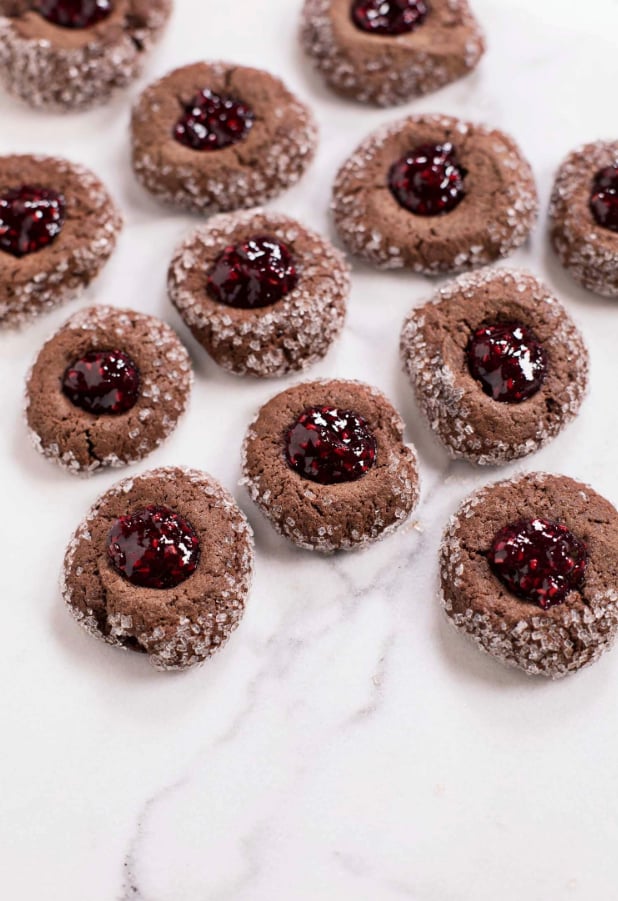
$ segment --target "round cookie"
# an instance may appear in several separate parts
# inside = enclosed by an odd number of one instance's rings
[[[124,88],[141,74],[144,58],[166,25],[172,9],[172,0],[84,0],[80,3],[68,3],[63,0],[0,0],[0,75],[9,91],[33,106],[56,110],[80,110],[104,103],[116,88]]]
[[[390,0],[387,4],[372,0],[305,0],[302,16],[301,41],[312,62],[331,88],[345,97],[382,106],[398,104],[434,91],[462,77],[475,68],[485,49],[483,34],[466,0]]]
[[[253,500],[278,532],[300,547],[328,553],[337,550],[352,550],[384,537],[403,524],[417,505],[420,490],[415,450],[403,441],[403,422],[386,397],[377,389],[355,381],[321,380],[295,386],[279,394],[262,407],[248,431],[243,448],[243,482]]]
[[[609,297],[618,297],[618,142],[599,141],[581,147],[573,151],[560,166],[553,189],[549,211],[551,240],[555,251],[564,267],[578,283],[594,293]]]
[[[447,527],[441,549],[441,583],[445,612],[456,627],[473,638],[482,650],[531,674],[539,674],[555,678],[569,674],[596,660],[612,644],[618,628],[618,514],[611,504],[586,485],[563,476],[533,473],[483,488],[467,499]]]
[[[226,643],[242,617],[251,582],[253,565],[253,538],[248,522],[231,495],[210,476],[192,469],[160,468],[118,483],[98,499],[71,540],[64,561],[63,596],[76,621],[92,635],[118,647],[148,654],[149,661],[159,670],[181,670],[203,662]]]
[[[73,298],[94,279],[113,251],[122,225],[121,214],[102,183],[85,167],[60,159],[42,156],[12,155],[0,158],[0,328],[19,325]]]
[[[139,461],[156,449],[175,428],[188,403],[193,378],[189,355],[172,329],[156,318],[132,311],[103,306],[95,306],[76,313],[43,346],[28,376],[26,392],[26,420],[35,447],[46,457],[74,474],[88,474],[103,468],[124,466]]]
[[[339,171],[334,185],[332,206],[335,224],[344,244],[353,253],[381,268],[406,268],[425,274],[453,273],[487,264],[511,253],[527,239],[537,217],[538,201],[532,170],[512,138],[502,132],[446,116],[419,114],[386,126],[369,135]]]
[[[565,309],[541,282],[526,271],[487,269],[460,277],[444,286],[429,303],[411,312],[401,332],[401,354],[404,368],[411,380],[419,404],[435,434],[454,457],[463,457],[479,464],[501,464],[535,452],[555,436],[577,415],[588,386],[588,353],[582,337]]]
[[[325,355],[343,327],[350,284],[349,268],[342,254],[327,240],[289,217],[274,212],[258,211],[218,215],[189,235],[176,252],[169,271],[169,292],[172,302],[198,341],[219,365],[236,374],[262,377],[279,376],[306,368]]]
[[[199,213],[208,213],[253,207],[271,199],[298,181],[313,158],[317,143],[317,127],[309,110],[276,78],[265,71],[222,62],[201,62],[175,70],[146,89],[135,105],[132,118],[132,154],[134,171],[141,184],[161,201]]]

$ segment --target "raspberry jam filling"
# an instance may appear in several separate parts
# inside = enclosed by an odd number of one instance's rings
[[[468,171],[460,165],[455,147],[449,142],[442,144],[426,144],[417,146],[391,166],[388,178],[389,188],[399,204],[412,213],[423,216],[438,216],[452,211],[459,205],[466,195],[464,180]]]
[[[226,247],[216,261],[208,277],[207,288],[209,295],[215,300],[226,305],[243,309],[252,309],[264,307],[276,303],[294,289],[298,281],[298,274],[296,265],[288,247],[274,238],[266,236],[255,236],[242,243]]]
[[[498,402],[518,404],[534,396],[542,387],[548,372],[547,354],[530,329],[519,323],[498,323],[482,325],[473,332],[468,344],[466,354],[470,373],[480,384],[484,392]]]
[[[62,379],[62,390],[74,406],[92,414],[120,415],[130,410],[135,404],[139,396],[140,376],[138,367],[128,355],[118,350],[111,351],[91,351],[68,367]]]
[[[415,31],[425,20],[428,14],[429,8],[427,0],[354,0],[351,9],[352,22],[361,30],[376,35],[395,36]]]
[[[116,520],[110,531],[108,541],[108,556],[111,563],[119,574],[136,586],[155,589],[167,589],[175,587],[190,577],[198,566],[200,554],[200,540],[194,528],[184,517],[164,506],[151,505]]]
[[[288,465],[303,477],[322,484],[334,484],[356,481],[368,472],[375,463],[377,452],[377,442],[365,419],[356,413],[327,406],[310,407],[303,412],[288,430],[285,437],[285,448]]]
[[[50,245],[60,234],[65,218],[65,201],[63,195],[53,190],[38,186],[24,185],[9,191],[0,197],[0,249],[18,258],[38,251]]]
[[[594,178],[590,202],[590,207],[595,219],[599,225],[612,231],[618,232],[618,159],[614,164],[599,171]]]
[[[176,141],[196,151],[215,151],[237,143],[246,138],[254,124],[255,116],[250,107],[230,96],[222,96],[205,88],[187,104],[182,115],[174,127],[173,135]]]
[[[489,554],[489,563],[494,573],[511,592],[519,597],[538,604],[541,608],[546,609],[563,602],[569,593],[581,587],[584,579],[588,558],[586,546],[564,525],[548,520],[538,519],[522,520],[506,526],[495,535]]]
[[[50,22],[61,27],[73,29],[86,29],[107,18],[113,10],[112,0],[38,0],[33,9]]]

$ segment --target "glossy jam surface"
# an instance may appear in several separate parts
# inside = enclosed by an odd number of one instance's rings
[[[249,239],[243,243],[227,247],[217,259],[208,277],[207,288],[209,295],[216,301],[236,308],[249,309],[264,307],[276,303],[294,289],[298,281],[297,269],[289,248],[277,239],[267,236],[256,236]]]
[[[464,183],[467,171],[460,165],[455,147],[451,143],[419,145],[392,165],[388,177],[389,188],[399,204],[410,212],[420,216],[437,216],[451,212],[459,205],[466,195]]]
[[[519,323],[484,324],[472,333],[467,349],[467,359],[470,373],[481,385],[484,392],[498,402],[518,404],[534,396],[541,388],[547,375],[548,367],[547,354],[530,329]]]
[[[48,21],[61,27],[76,29],[85,29],[93,26],[107,18],[112,13],[114,6],[112,0],[37,0],[33,8]]]
[[[355,481],[367,473],[376,462],[377,442],[365,419],[357,413],[328,406],[308,407],[287,431],[285,438],[285,448],[288,465],[305,478],[323,484],[333,484]]]
[[[92,351],[72,363],[65,372],[62,381],[62,390],[74,406],[92,414],[120,415],[130,410],[135,404],[139,396],[140,376],[138,367],[128,355],[118,350],[110,351]]]
[[[119,574],[136,586],[155,589],[169,589],[181,584],[194,573],[199,563],[200,551],[199,537],[187,519],[164,506],[151,505],[116,520],[110,531],[108,541],[108,554],[110,562]]]
[[[220,95],[205,88],[192,99],[175,125],[173,135],[176,141],[196,151],[214,151],[226,148],[245,139],[253,126],[255,117],[250,107],[233,97]]]
[[[38,186],[24,185],[7,192],[0,197],[0,249],[18,258],[41,250],[51,244],[61,232],[65,217],[65,201],[63,195],[53,190]]]
[[[544,609],[562,603],[570,592],[581,587],[584,579],[588,558],[586,545],[565,526],[553,521],[541,519],[519,520],[503,528],[495,535],[489,554],[489,562],[493,571],[503,584],[515,595],[537,604]]]
[[[412,32],[424,23],[429,11],[429,6],[427,0],[354,0],[351,7],[351,16],[354,23],[360,30],[372,34],[386,36],[395,36]]]
[[[614,164],[599,171],[594,179],[590,202],[591,210],[595,219],[600,226],[618,233],[618,159]]]

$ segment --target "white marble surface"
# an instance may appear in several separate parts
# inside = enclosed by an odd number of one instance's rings
[[[65,612],[56,586],[67,536],[92,500],[119,477],[112,473],[84,482],[61,473],[30,450],[21,421],[22,377],[41,342],[78,304],[57,312],[22,333],[0,336],[1,575],[3,628],[0,859],[1,896],[14,901],[374,901],[554,901],[616,898],[618,821],[618,649],[592,668],[558,683],[531,680],[484,657],[443,623],[436,598],[436,557],[440,533],[448,515],[471,488],[513,471],[541,468],[581,477],[618,503],[616,376],[617,305],[581,292],[560,272],[547,247],[544,215],[529,246],[513,259],[549,280],[584,330],[592,353],[592,391],[577,422],[546,450],[516,467],[486,471],[448,462],[414,409],[396,354],[399,328],[407,310],[432,292],[429,280],[356,268],[348,325],[341,343],[310,375],[359,377],[383,387],[402,411],[420,454],[424,495],[416,522],[388,541],[361,554],[325,560],[293,549],[271,531],[236,491],[256,530],[257,576],[246,618],[224,653],[203,668],[183,675],[158,675],[141,657],[115,652],[80,631]],[[473,77],[405,109],[463,115],[506,128],[516,135],[535,167],[545,211],[553,171],[567,151],[584,140],[616,136],[617,0],[474,0],[491,48]],[[359,109],[328,96],[301,58],[294,39],[300,0],[237,0],[231,3],[178,0],[173,27],[150,67],[151,76],[200,57],[222,57],[270,67],[314,105],[323,131],[319,158],[304,182],[274,205],[327,232],[329,185],[339,163],[371,128],[402,113]],[[127,162],[128,97],[99,112],[64,118],[35,114],[2,96],[0,100],[0,150],[59,152],[91,165],[106,179],[126,212],[127,224],[117,255],[87,298],[154,312],[181,327],[165,298],[164,276],[173,245],[192,223],[155,205],[135,185]],[[195,358],[197,378],[192,410],[170,443],[139,468],[180,462],[207,469],[234,491],[239,475],[238,450],[247,420],[260,403],[288,383],[240,382],[219,372],[183,331]]]

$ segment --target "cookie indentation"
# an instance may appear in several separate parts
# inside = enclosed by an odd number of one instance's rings
[[[306,409],[287,430],[285,441],[286,456],[289,466],[305,478],[323,484],[336,484],[355,481],[365,475],[375,462],[377,449],[376,440],[364,418],[353,411],[336,409],[328,405]]]
[[[196,570],[199,560],[200,541],[194,529],[186,518],[164,506],[151,505],[116,519],[109,533],[108,554],[112,565],[127,581],[136,586],[163,590],[176,587],[190,577]]]
[[[86,29],[91,27],[107,18],[113,11],[113,5],[112,0],[35,0],[34,9],[49,22],[61,27],[71,29]]]
[[[452,143],[448,142],[444,144],[424,145],[416,147],[393,164],[389,173],[388,184],[393,195],[401,206],[416,215],[425,216],[436,216],[448,213],[461,203],[465,196],[464,180],[467,172],[459,163],[456,149]]]
[[[0,249],[18,258],[34,253],[50,245],[60,234],[65,219],[66,203],[63,195],[51,189],[38,186],[24,185],[8,191],[0,197]]]
[[[497,401],[507,403],[520,403],[532,397],[541,389],[546,377],[548,364],[547,355],[542,345],[536,338],[530,328],[520,323],[483,324],[472,333],[466,351],[468,364],[471,374],[481,385],[485,393]]]
[[[66,369],[62,382],[62,390],[74,406],[93,414],[120,415],[129,411],[136,404],[139,394],[140,377],[138,366],[124,351],[98,351],[94,350],[75,361]]]
[[[298,281],[297,267],[290,250],[284,243],[275,238],[267,236],[252,236],[242,243],[226,247],[216,260],[208,276],[207,288],[210,295],[214,300],[232,307],[243,309],[252,309],[264,307],[278,302],[294,289]]]
[[[564,525],[547,519],[535,518],[509,524],[500,529],[494,538],[489,553],[490,566],[499,579],[516,595],[537,604],[543,609],[562,603],[568,594],[582,586],[587,564],[587,552],[584,544]]]
[[[412,32],[422,25],[428,15],[429,7],[426,0],[353,0],[351,9],[351,13],[354,24],[363,31],[371,34],[395,36]]]
[[[173,134],[176,141],[196,151],[216,151],[232,145],[244,140],[252,128],[255,117],[248,105],[230,97],[221,95],[204,88],[188,104],[175,126]]]

